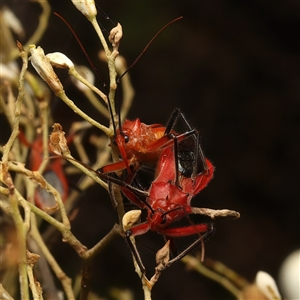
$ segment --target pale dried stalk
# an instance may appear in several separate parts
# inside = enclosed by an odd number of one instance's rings
[[[41,251],[45,257],[48,263],[57,277],[61,282],[63,287],[66,294],[67,299],[71,300],[75,299],[74,292],[73,294],[72,287],[72,281],[63,271],[60,267],[44,242],[37,227],[36,217],[35,214],[32,214],[31,219],[31,229],[29,233],[31,236],[36,242]]]
[[[111,137],[113,135],[113,131],[105,126],[104,126],[90,117],[76,106],[74,102],[70,99],[69,99],[64,90],[59,91],[61,92],[56,93],[56,96],[60,98],[66,104],[77,114],[83,118],[85,120],[97,128],[104,132],[107,136]]]
[[[39,256],[38,254],[30,253],[27,249],[27,272],[29,280],[29,286],[31,289],[33,297],[34,300],[43,300],[42,291],[42,289],[39,282],[35,279],[33,272],[33,268],[35,264],[39,258]]]
[[[129,74],[128,72],[126,75],[122,77],[121,82],[122,87],[123,91],[123,98],[121,112],[121,123],[126,118],[130,108],[132,105],[133,99],[135,95],[135,91],[132,86]],[[125,58],[123,56],[119,55],[115,60],[117,72],[120,77],[123,74],[127,71],[127,66]]]
[[[0,282],[0,294],[2,297],[2,299],[9,300],[14,300],[10,295],[4,288]]]
[[[91,90],[94,92],[103,99],[103,100],[107,105],[108,101],[107,96],[105,94],[92,84],[87,81],[84,77],[80,75],[75,68],[75,67],[71,68],[70,68],[68,73],[75,78],[85,85]]]
[[[20,74],[19,81],[19,91],[17,100],[15,106],[15,116],[13,128],[12,132],[7,143],[3,147],[3,153],[1,167],[1,179],[6,186],[7,186],[9,190],[9,194],[8,198],[11,206],[12,217],[15,223],[18,238],[19,242],[20,251],[19,272],[20,290],[22,299],[29,299],[29,294],[27,273],[26,252],[26,245],[27,227],[24,223],[18,207],[18,201],[15,194],[15,188],[11,177],[8,171],[8,157],[14,142],[17,137],[19,133],[19,124],[21,112],[21,107],[24,96],[24,77],[28,64],[27,54],[24,50],[21,44],[18,41],[17,45],[23,62],[22,67]],[[28,216],[28,211],[26,215]]]
[[[18,262],[19,268],[19,279],[20,285],[21,299],[29,299],[28,279],[27,275],[27,271],[26,248],[26,241],[27,231],[24,225],[22,217],[19,210],[18,202],[13,184],[10,184],[6,179],[5,184],[9,186],[9,202],[11,206],[12,217],[14,221],[18,238],[20,253],[19,264]]]
[[[88,176],[90,177],[97,183],[107,190],[108,190],[108,185],[98,177],[96,173],[88,169],[83,165],[78,162],[73,158],[71,154],[67,154],[63,156],[66,159],[77,168],[79,169]]]
[[[85,120],[97,128],[103,131],[106,135],[111,136],[113,135],[113,131],[99,123],[90,117],[76,106],[74,102],[67,96],[59,79],[54,71],[52,66],[49,60],[45,55],[44,51],[41,47],[37,47],[37,49],[35,45],[30,45],[30,51],[31,55],[30,59],[33,66],[39,75],[49,86],[55,94],[58,97],[70,107],[74,112],[80,116]]]
[[[42,175],[35,171],[31,171],[25,168],[22,164],[18,163],[13,163],[9,162],[8,164],[9,166],[9,170],[25,175],[29,178],[36,180],[41,186],[44,189],[52,194],[55,199],[58,206],[59,207],[63,223],[66,228],[70,229],[70,223],[66,213],[64,205],[61,196],[55,188],[46,181]]]
[[[229,279],[209,269],[202,264],[201,261],[194,257],[190,255],[187,255],[181,259],[182,262],[186,264],[189,269],[195,270],[200,273],[206,277],[211,279],[217,282],[230,292],[237,298],[239,297],[240,291],[240,290],[233,285]]]
[[[34,33],[27,42],[24,46],[25,49],[28,49],[29,45],[37,43],[40,40],[44,33],[48,25],[49,15],[50,17],[51,8],[47,0],[32,0],[35,2],[39,3],[41,6],[43,11],[42,12],[39,18],[39,23]],[[18,54],[17,50],[13,49],[12,50],[9,59],[14,61]]]
[[[191,207],[192,211],[194,214],[205,215],[211,218],[211,219],[215,219],[217,217],[229,217],[240,218],[240,213],[236,211],[232,210],[224,209],[217,210],[213,209],[205,208]]]
[[[13,125],[13,129],[8,141],[3,147],[3,151],[2,162],[5,162],[4,163],[8,161],[8,157],[14,142],[17,137],[19,133],[19,126],[21,111],[21,107],[25,93],[24,92],[24,78],[28,65],[28,59],[27,54],[21,44],[18,41],[17,45],[20,52],[19,52],[23,62],[21,71],[19,79],[19,91],[17,99],[15,106],[15,116]]]
[[[89,89],[85,89],[83,92],[85,96],[94,107],[104,116],[109,119],[110,117],[110,115],[106,107],[101,103],[100,103],[98,99],[93,92]]]
[[[47,101],[42,101],[44,102],[39,103],[39,105],[41,113],[42,135],[43,143],[43,159],[42,163],[39,168],[38,171],[39,172],[42,174],[44,171],[49,162],[49,160],[47,159],[49,156],[49,128],[49,116],[48,118],[49,112],[49,107]]]
[[[15,188],[15,194],[19,203],[22,204],[22,202],[27,203],[32,212],[40,217],[60,231],[63,237],[63,241],[66,242],[72,246],[81,258],[88,259],[92,257],[99,251],[108,244],[111,240],[113,238],[119,234],[120,230],[118,225],[114,225],[111,231],[103,238],[93,247],[89,249],[85,246],[75,237],[71,231],[70,227],[58,221],[54,218],[45,212],[29,202],[26,201],[19,192]],[[13,168],[14,172],[18,172],[18,168]],[[28,173],[32,171],[27,170]],[[22,168],[22,174],[24,171]],[[0,203],[2,203],[1,199]]]

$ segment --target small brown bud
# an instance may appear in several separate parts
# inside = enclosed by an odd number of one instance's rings
[[[110,34],[108,38],[112,45],[114,47],[118,46],[123,35],[122,27],[120,23],[118,23],[116,27],[113,28],[110,32]]]
[[[49,144],[51,151],[58,155],[65,155],[70,154],[70,151],[67,145],[67,141],[65,137],[65,132],[61,129],[63,129],[61,125],[59,123],[55,123],[52,127],[53,127],[53,130],[50,136],[50,142]]]

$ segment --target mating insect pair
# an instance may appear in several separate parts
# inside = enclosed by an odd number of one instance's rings
[[[131,242],[130,237],[144,234],[150,230],[155,231],[164,236],[166,240],[171,240],[173,258],[168,262],[168,266],[183,257],[202,242],[213,230],[212,223],[193,224],[189,218],[189,214],[194,214],[191,207],[191,200],[196,195],[209,183],[213,176],[214,168],[210,161],[206,159],[199,144],[199,133],[191,127],[180,110],[176,109],[165,127],[159,124],[148,125],[141,123],[139,119],[132,121],[126,120],[123,125],[116,131],[115,140],[121,155],[122,161],[108,165],[96,171],[99,177],[120,186],[123,193],[128,199],[139,207],[148,211],[146,221],[133,226],[125,232],[126,239],[141,269],[145,271],[142,261],[135,246]],[[143,189],[134,185],[137,171],[145,164],[149,165],[156,163],[155,177],[148,190]],[[197,240],[178,254],[172,238],[197,235]],[[187,129],[182,133],[176,133],[173,129],[178,119],[182,120]],[[107,174],[122,169],[126,169],[127,176],[123,179]],[[189,226],[175,225],[184,218],[188,220]]]

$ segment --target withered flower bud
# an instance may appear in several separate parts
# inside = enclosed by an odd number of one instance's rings
[[[168,240],[162,248],[157,251],[156,256],[156,260],[157,266],[164,268],[169,261],[170,257],[170,240]]]
[[[122,27],[120,23],[118,23],[116,27],[113,28],[110,32],[110,34],[108,38],[113,47],[118,46],[119,46],[120,41],[123,35]]]
[[[72,2],[77,9],[88,19],[90,20],[96,17],[97,13],[97,12],[94,0],[72,0]]]
[[[51,151],[58,155],[65,155],[70,154],[70,151],[67,145],[67,142],[65,136],[65,132],[61,129],[63,129],[61,125],[58,123],[54,123],[53,128],[53,130],[50,136],[50,142],[49,144]]]
[[[56,94],[61,93],[59,92],[63,91],[63,87],[59,79],[53,69],[48,59],[45,55],[44,51],[41,47],[37,47],[37,49],[35,45],[30,45],[29,48],[31,55],[30,59],[32,65],[40,76],[49,86],[54,92]]]

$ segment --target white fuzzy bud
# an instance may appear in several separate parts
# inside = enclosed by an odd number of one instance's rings
[[[280,295],[275,281],[268,273],[261,271],[259,271],[256,276],[255,282],[258,288],[264,295],[267,299],[272,300],[280,300],[282,299]]]
[[[141,210],[131,210],[124,214],[122,221],[124,231],[126,231],[130,229],[139,219],[141,215]]]
[[[74,68],[74,65],[72,61],[64,54],[60,52],[53,52],[55,53],[50,53],[46,55],[50,63],[53,67],[60,68],[68,68],[66,69]]]

